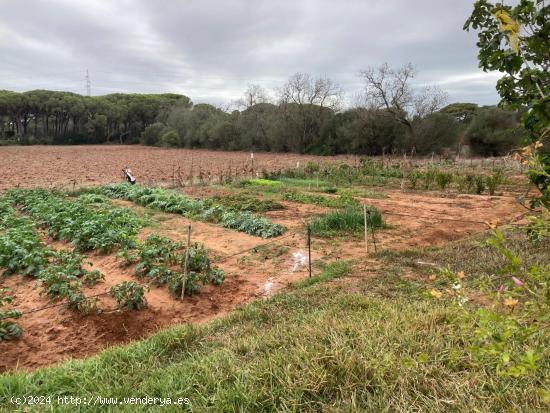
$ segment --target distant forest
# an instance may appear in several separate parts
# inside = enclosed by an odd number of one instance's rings
[[[328,155],[349,153],[371,155],[386,153],[413,153],[421,155],[459,150],[467,144],[472,154],[488,156],[505,154],[517,146],[523,133],[518,124],[518,112],[495,107],[481,107],[472,103],[443,104],[445,99],[438,91],[427,89],[422,95],[412,96],[405,102],[397,99],[403,91],[387,89],[378,79],[381,68],[364,75],[371,75],[374,88],[368,89],[364,99],[352,108],[341,110],[341,94],[329,79],[313,79],[309,75],[297,74],[290,78],[274,104],[261,87],[251,84],[237,105],[240,110],[226,111],[208,104],[193,104],[189,97],[177,94],[115,94],[89,97],[67,92],[37,90],[20,93],[0,90],[0,144],[93,144],[114,143],[224,150],[291,152]]]

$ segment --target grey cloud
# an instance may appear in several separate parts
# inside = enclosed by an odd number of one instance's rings
[[[357,73],[362,68],[387,62],[395,66],[411,61],[419,68],[416,84],[439,83],[448,90],[453,100],[492,104],[499,100],[494,88],[495,76],[485,75],[477,68],[475,34],[462,32],[462,26],[472,7],[471,1],[437,0],[315,0],[274,1],[256,0],[156,0],[95,1],[75,0],[28,0],[24,2],[12,0],[4,2],[0,19],[0,88],[15,90],[46,88],[85,93],[84,73],[90,70],[94,95],[115,92],[175,92],[187,94],[195,101],[226,102],[236,98],[251,81],[270,89],[278,88],[291,73],[299,71],[328,76],[339,82],[350,97],[361,87]]]

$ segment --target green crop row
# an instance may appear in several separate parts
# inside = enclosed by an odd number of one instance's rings
[[[175,242],[166,237],[153,234],[146,238],[143,242],[139,242],[132,246],[128,246],[120,250],[117,256],[124,259],[124,265],[135,265],[134,272],[140,278],[145,278],[155,285],[162,285],[167,284],[171,293],[177,297],[181,296],[182,287],[186,289],[184,294],[191,295],[197,292],[199,288],[195,281],[199,281],[203,284],[211,283],[215,285],[221,285],[225,278],[223,270],[212,266],[203,245],[195,244],[189,248],[188,265],[188,273],[186,279],[182,271],[186,257],[186,251],[182,243]]]
[[[312,194],[296,192],[287,192],[282,195],[283,199],[294,202],[306,204],[312,204],[324,207],[335,208],[339,208],[356,207],[360,206],[360,202],[352,196],[348,194],[345,194],[334,197]]]
[[[210,200],[193,199],[173,191],[160,188],[150,188],[125,184],[113,184],[100,188],[101,193],[109,197],[129,200],[146,207],[157,209],[166,212],[179,214],[192,219],[216,223],[224,227],[264,238],[274,237],[282,234],[287,230],[284,226],[274,223],[267,219],[248,212],[233,211]]]
[[[53,300],[66,300],[69,307],[76,308],[82,312],[87,313],[94,308],[94,302],[83,295],[82,288],[83,284],[91,285],[103,278],[102,274],[97,271],[88,271],[83,268],[83,256],[77,253],[63,250],[59,251],[54,250],[44,245],[34,227],[33,221],[24,215],[18,215],[16,211],[10,204],[12,200],[3,196],[0,200],[0,208],[2,212],[0,223],[0,268],[5,268],[4,275],[16,273],[35,277],[44,288],[43,293]],[[20,328],[12,321],[8,322],[1,321],[14,311],[0,313],[0,340],[6,339],[10,336],[14,337],[20,335]]]
[[[49,235],[56,239],[69,241],[80,251],[97,250],[106,252],[132,241],[142,225],[141,220],[129,209],[112,206],[105,197],[94,194],[81,195],[80,197],[72,199],[41,189],[16,189],[8,192],[6,197],[24,213],[30,215],[39,227],[47,228]]]

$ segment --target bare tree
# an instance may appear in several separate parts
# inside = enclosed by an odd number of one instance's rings
[[[424,117],[442,108],[448,99],[447,94],[436,86],[429,86],[418,92],[413,89],[410,83],[417,73],[411,62],[398,69],[392,68],[386,63],[377,68],[371,67],[360,71],[360,77],[364,80],[363,102],[370,109],[383,109],[390,113],[397,121],[407,126],[414,136],[414,129],[413,120]]]
[[[270,102],[270,98],[268,93],[261,85],[255,84],[250,83],[244,93],[243,97],[236,101],[237,106],[246,110],[257,104]]]
[[[279,91],[280,104],[285,120],[293,124],[301,131],[300,135],[297,140],[296,145],[299,152],[303,152],[307,144],[315,134],[318,134],[323,118],[327,112],[340,110],[343,100],[343,90],[329,78],[325,77],[313,78],[310,74],[304,73],[296,73],[290,77],[283,87]]]
[[[304,73],[296,73],[289,78],[287,82],[280,91],[280,97],[281,103],[293,103],[297,105],[316,105],[322,108],[329,108],[335,111],[339,110],[343,97],[343,90],[330,79],[326,77],[313,78],[310,74]]]

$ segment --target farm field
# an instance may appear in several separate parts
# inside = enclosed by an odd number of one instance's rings
[[[66,306],[63,299],[46,295],[36,278],[6,271],[0,282],[13,298],[11,306],[24,314],[16,321],[24,333],[19,339],[0,342],[2,355],[0,370],[32,369],[72,358],[82,358],[96,353],[109,346],[147,337],[162,328],[183,323],[202,323],[227,314],[241,305],[270,296],[308,278],[308,267],[304,264],[307,254],[306,223],[345,207],[361,208],[361,203],[380,211],[384,224],[370,239],[369,255],[365,250],[361,221],[358,228],[327,235],[313,225],[312,252],[313,273],[321,273],[333,262],[351,263],[369,271],[379,265],[373,252],[403,251],[413,248],[441,245],[487,231],[487,223],[498,225],[522,220],[524,211],[515,199],[516,181],[504,182],[493,195],[462,193],[450,187],[444,190],[416,188],[398,189],[403,180],[395,176],[397,167],[378,167],[375,171],[370,163],[354,169],[342,163],[335,166],[325,163],[331,174],[317,170],[318,164],[311,161],[297,168],[295,161],[298,157],[289,157],[281,164],[278,156],[268,155],[267,159],[276,171],[286,170],[269,179],[237,179],[224,185],[190,185],[152,192],[144,185],[89,186],[92,182],[81,182],[88,189],[56,195],[53,200],[39,191],[18,189],[6,192],[16,211],[38,225],[37,238],[54,251],[76,249],[82,256],[82,270],[104,274],[101,281],[82,286],[83,296],[92,296],[99,312],[92,310],[84,312]],[[63,212],[64,205],[74,203],[91,211],[126,211],[144,222],[135,229],[136,238],[144,242],[151,236],[165,237],[173,242],[185,242],[188,226],[192,225],[192,242],[205,246],[211,265],[224,271],[224,282],[220,285],[206,284],[195,294],[186,295],[182,301],[168,290],[164,282],[151,281],[148,276],[136,278],[135,261],[124,266],[124,259],[117,255],[118,244],[107,251],[85,244],[78,247],[75,240],[83,235],[63,235],[65,228],[50,215],[49,202]],[[118,308],[114,296],[105,293],[115,286],[130,281],[145,282],[150,289],[143,293],[148,306],[136,312]],[[20,171],[29,187],[40,185],[42,171],[26,167]],[[110,160],[120,148],[107,147],[105,156],[95,165],[120,164],[126,160]],[[202,156],[223,158],[223,153],[199,151],[181,151],[197,160]],[[226,219],[228,213],[233,220],[241,216],[255,220],[253,230]],[[171,198],[185,201],[184,207],[196,210],[162,209]],[[47,148],[52,158],[66,156],[70,148]],[[119,181],[117,168],[113,168],[111,177],[104,171],[100,178],[106,183]],[[136,148],[135,154],[155,154],[155,150]],[[204,215],[213,208],[225,208],[222,214]],[[18,178],[8,175],[4,182],[13,182]],[[97,148],[91,148],[91,154],[81,156],[97,156]],[[126,156],[133,153],[134,147],[121,152]],[[68,182],[68,174],[58,182]],[[79,165],[78,157],[69,161]],[[86,148],[77,148],[84,155]],[[343,170],[346,176],[337,178]],[[284,169],[286,161],[291,169]]]
[[[116,145],[108,146],[88,145],[84,146],[12,146],[0,147],[0,190],[18,186],[25,187],[72,188],[73,184],[77,186],[87,186],[111,183],[121,176],[121,168],[130,167],[142,183],[155,184],[173,184],[174,178],[187,179],[191,170],[197,181],[201,170],[206,180],[208,173],[213,175],[212,179],[217,178],[218,171],[227,171],[231,168],[232,174],[247,174],[251,168],[250,153],[240,152],[227,152],[203,150],[168,149],[140,146]],[[310,160],[335,160],[343,157],[318,157],[306,155],[259,153],[254,155],[254,169],[258,171],[266,170],[271,171],[286,167],[295,166],[297,161],[304,163]]]

